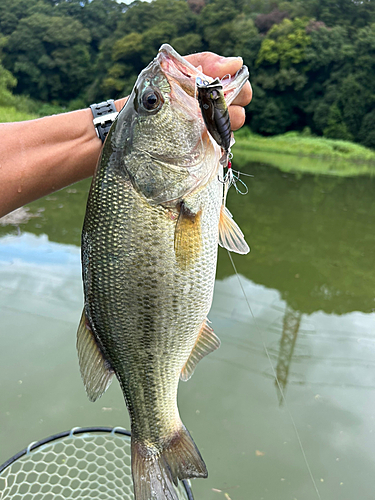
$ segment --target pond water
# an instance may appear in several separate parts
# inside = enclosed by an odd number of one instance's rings
[[[228,205],[251,247],[248,256],[233,256],[240,277],[235,275],[227,253],[220,251],[214,300],[209,317],[216,333],[222,340],[222,347],[200,363],[192,379],[179,387],[179,405],[182,419],[192,434],[207,464],[209,479],[192,481],[196,500],[295,500],[373,498],[375,487],[375,179],[368,177],[347,178],[286,174],[261,163],[247,166],[249,194],[241,197],[231,190]],[[82,307],[82,293],[79,242],[89,182],[85,181],[31,204],[22,224],[0,226],[0,464],[33,441],[76,426],[130,426],[119,385],[115,382],[104,396],[94,404],[88,401],[80,378],[75,347],[76,330]]]

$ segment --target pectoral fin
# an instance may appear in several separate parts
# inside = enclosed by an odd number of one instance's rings
[[[227,208],[223,204],[220,209],[219,232],[219,245],[228,250],[236,253],[243,254],[247,254],[250,250],[250,249],[245,240],[242,231],[233,219],[231,214]]]
[[[202,243],[201,238],[201,210],[196,213],[191,212],[183,201],[180,206],[180,211],[175,230],[174,241],[174,247],[176,259],[182,269],[188,269],[196,260],[200,255]]]
[[[208,320],[205,320],[202,325],[199,335],[190,355],[181,372],[180,377],[181,380],[186,381],[190,379],[193,374],[197,364],[202,358],[220,347],[220,340],[215,334],[212,328],[208,324]]]
[[[111,383],[114,372],[109,363],[104,357],[86,320],[85,312],[83,311],[77,333],[77,348],[81,374],[85,387],[88,396],[91,401],[96,401],[107,389]]]

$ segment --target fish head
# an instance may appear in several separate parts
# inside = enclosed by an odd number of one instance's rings
[[[161,47],[157,56],[139,75],[129,99],[120,113],[108,138],[111,145],[121,157],[121,168],[125,170],[135,188],[146,197],[149,203],[172,206],[194,191],[203,187],[217,174],[220,166],[221,149],[208,133],[198,103],[196,86],[197,78],[211,81],[212,79],[204,74],[175,52],[171,46],[165,44]],[[224,79],[223,88],[225,98],[229,105],[245,83],[247,78],[245,70],[242,75]]]

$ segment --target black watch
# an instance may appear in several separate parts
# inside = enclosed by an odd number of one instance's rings
[[[93,122],[97,134],[103,143],[109,131],[111,126],[115,120],[118,114],[114,102],[115,101],[111,99],[104,102],[97,104],[92,104],[90,107],[94,117]]]

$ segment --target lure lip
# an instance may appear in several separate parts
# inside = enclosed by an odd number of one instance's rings
[[[196,85],[198,88],[207,89],[218,89],[222,90],[223,86],[219,78],[217,76],[211,83],[207,80],[202,80],[198,75],[196,78]]]

